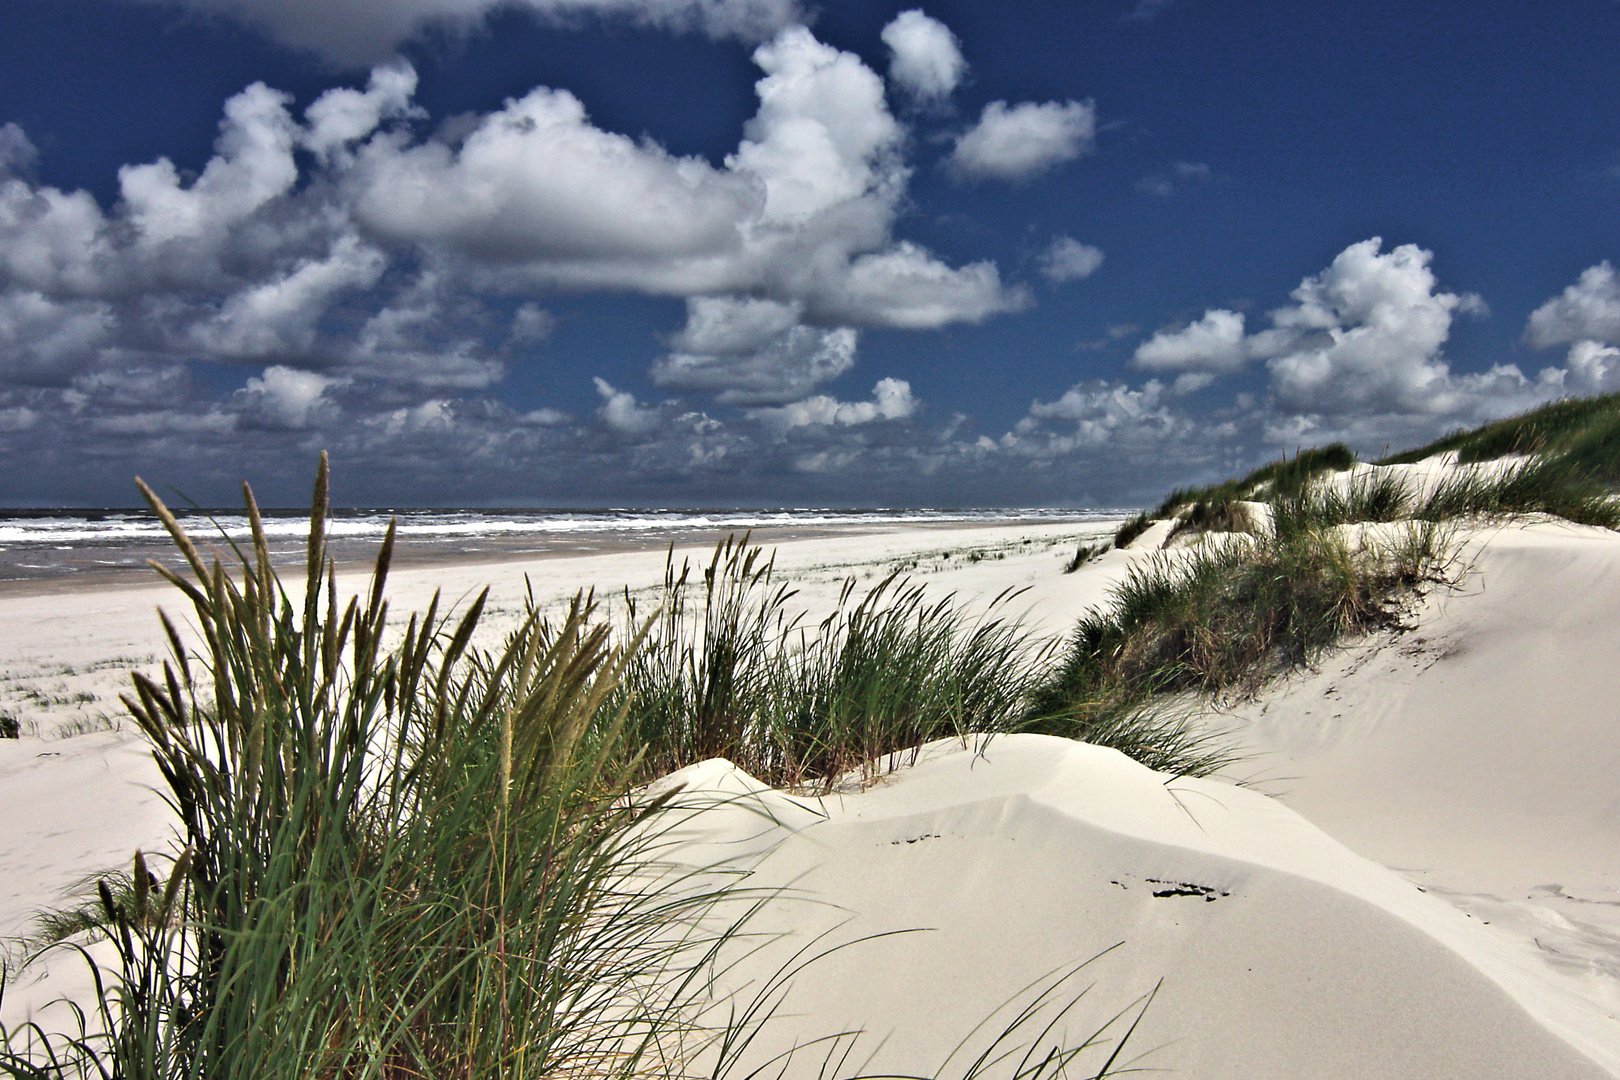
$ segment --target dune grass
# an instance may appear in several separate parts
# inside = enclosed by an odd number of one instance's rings
[[[1166,497],[1151,517],[1161,519],[1174,515],[1180,507],[1198,504],[1218,506],[1262,496],[1276,497],[1294,495],[1305,489],[1311,481],[1328,471],[1345,471],[1356,463],[1355,453],[1343,443],[1334,443],[1324,447],[1300,450],[1292,457],[1285,457],[1258,467],[1243,477],[1203,487],[1175,489]]]
[[[165,874],[154,875],[141,856],[124,887],[100,886],[100,914],[122,966],[104,985],[101,1016],[67,1042],[37,1030],[10,1034],[5,1066],[20,1075],[227,1078],[644,1076],[651,1055],[688,1020],[679,985],[649,999],[647,978],[671,961],[671,930],[700,898],[648,895],[631,877],[639,853],[624,843],[660,806],[626,799],[631,773],[615,756],[620,725],[600,717],[626,659],[582,598],[554,626],[532,609],[495,654],[470,647],[483,596],[452,627],[435,613],[411,620],[397,646],[383,646],[392,530],[383,543],[369,597],[340,608],[324,546],[325,470],[322,462],[301,608],[280,587],[249,492],[253,542],[235,576],[203,561],[161,501],[144,492],[187,559],[192,577],[159,570],[189,598],[204,644],[195,657],[165,615],[173,653],[159,681],[138,676],[127,706],[154,749],[185,843]]]
[[[1557,401],[1522,414],[1469,430],[1455,432],[1433,442],[1383,459],[1380,464],[1410,463],[1447,451],[1457,451],[1459,462],[1464,464],[1497,459],[1505,456],[1535,454],[1562,461],[1587,479],[1611,490],[1620,489],[1620,393]]]
[[[1620,528],[1620,503],[1593,479],[1561,460],[1535,457],[1493,468],[1464,468],[1446,477],[1426,493],[1418,491],[1392,471],[1366,471],[1343,485],[1314,485],[1299,493],[1272,501],[1273,528],[1281,535],[1362,522],[1390,522],[1405,519],[1438,522],[1469,518],[1502,520],[1540,514],[1607,528]]]
[[[191,571],[158,570],[188,599],[202,644],[193,650],[167,615],[161,619],[173,653],[156,680],[137,675],[126,705],[152,747],[181,827],[182,848],[165,859],[137,854],[129,872],[104,875],[91,905],[62,913],[50,932],[89,964],[99,987],[97,1011],[64,1035],[31,1024],[0,1034],[0,1071],[29,1080],[92,1076],[121,1080],[402,1080],[406,1078],[640,1080],[727,1076],[776,1007],[785,975],[772,979],[763,998],[715,1008],[709,986],[741,926],[716,906],[740,898],[744,911],[764,900],[678,878],[660,863],[661,820],[677,793],[654,796],[636,785],[650,775],[719,752],[777,778],[827,777],[939,734],[1005,726],[1023,704],[1021,683],[1005,671],[1025,642],[1007,622],[974,622],[890,579],[856,600],[852,586],[828,620],[807,631],[781,616],[789,592],[773,584],[770,562],[744,542],[723,545],[705,576],[702,613],[687,606],[687,575],[671,573],[660,614],[616,638],[587,595],[552,622],[530,601],[517,627],[492,651],[474,645],[487,591],[453,619],[432,605],[390,632],[385,592],[394,534],[385,537],[368,594],[341,605],[325,550],[326,466],[322,456],[301,598],[288,595],[274,570],[252,495],[244,489],[253,542],[231,570],[205,563],[172,514],[142,486]],[[948,1068],[963,1079],[1052,1080],[1081,1073],[1081,1052],[1108,1058],[1085,1075],[1111,1075],[1135,1026],[1120,1035],[1121,1013],[1080,1043],[1052,1043],[1053,1025],[1072,1008],[1050,987],[1021,1005],[985,1053]],[[840,1032],[809,1052],[833,1064],[857,1033]],[[99,965],[83,943],[88,932],[109,940],[117,960]]]
[[[1148,513],[1144,511],[1122,523],[1115,533],[1112,542],[1115,548],[1126,548],[1144,533],[1153,522]]]
[[[1177,516],[1175,523],[1166,538],[1166,544],[1177,537],[1189,533],[1194,535],[1211,532],[1232,533],[1248,533],[1254,531],[1255,524],[1249,511],[1237,500],[1212,501],[1197,501],[1184,513]]]
[[[643,749],[642,768],[650,777],[708,757],[725,757],[759,779],[776,786],[825,789],[850,771],[869,774],[895,755],[939,738],[1012,731],[1043,653],[1006,613],[1018,593],[1002,594],[981,617],[969,618],[950,597],[928,601],[922,588],[892,575],[861,593],[851,578],[827,617],[810,626],[789,611],[795,590],[777,580],[772,562],[743,536],[721,543],[697,583],[690,566],[668,565],[657,619],[627,668],[621,690],[629,743]]]
[[[1083,542],[1077,546],[1075,555],[1065,564],[1064,573],[1070,574],[1108,551],[1113,544],[1106,540],[1099,542],[1087,543]]]
[[[1033,695],[1024,728],[1093,742],[1100,738],[1137,746],[1134,756],[1152,765],[1160,753],[1199,763],[1197,771],[1210,772],[1228,760],[1220,744],[1199,739],[1166,703],[1181,695],[1248,694],[1282,671],[1308,662],[1343,636],[1393,624],[1399,596],[1433,575],[1445,552],[1444,532],[1431,522],[1398,527],[1391,539],[1357,538],[1335,528],[1298,528],[1200,546],[1187,553],[1156,555],[1134,566],[1115,592],[1112,608],[1090,613],[1077,627],[1059,664]]]

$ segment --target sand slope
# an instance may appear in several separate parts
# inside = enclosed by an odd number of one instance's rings
[[[849,1025],[866,1029],[859,1058],[870,1070],[932,1075],[962,1035],[1049,972],[1108,950],[1053,996],[1055,1003],[1093,986],[1062,1027],[1067,1038],[1083,1038],[1164,980],[1125,1056],[1140,1065],[1200,1078],[1395,1077],[1591,1077],[1620,1075],[1620,1030],[1590,1004],[1517,969],[1495,941],[1460,912],[1348,850],[1272,799],[1216,781],[1171,781],[1114,752],[1041,736],[1013,736],[974,749],[936,743],[922,763],[863,793],[808,802],[764,791],[693,819],[684,858],[692,865],[753,866],[752,887],[790,891],[760,914],[753,929],[785,936],[724,976],[726,987],[760,986],[792,950],[822,934],[821,946],[914,927],[924,931],[860,942],[814,962],[796,977],[778,1018],[754,1048],[761,1058]],[[723,763],[705,763],[675,777],[733,798],[751,784]],[[820,1062],[812,1052],[790,1074],[809,1076]]]
[[[1620,536],[1601,530],[1551,522],[1479,530],[1467,537],[1456,566],[1457,588],[1433,590],[1409,619],[1413,630],[1357,643],[1218,720],[1254,757],[1237,769],[1359,853],[1396,869],[1520,941],[1525,963],[1560,974],[1614,1015],[1620,1012]]]

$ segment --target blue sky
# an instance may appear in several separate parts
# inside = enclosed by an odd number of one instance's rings
[[[1620,113],[1613,71],[1620,3],[1583,0],[1534,8],[1505,2],[1212,4],[1206,0],[810,5],[775,0],[0,0],[0,505],[127,505],[135,472],[212,504],[249,478],[266,503],[297,503],[318,450],[332,452],[341,502],[380,505],[1129,505],[1336,437],[1372,454],[1563,396],[1620,389]]]

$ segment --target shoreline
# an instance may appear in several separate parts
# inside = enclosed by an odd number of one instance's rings
[[[710,548],[730,537],[747,535],[754,544],[766,547],[839,538],[896,536],[912,532],[945,532],[1053,526],[1074,527],[1109,525],[1121,518],[1096,516],[1094,512],[1078,512],[1072,517],[1058,515],[1037,521],[958,521],[787,525],[742,530],[710,527],[672,528],[654,534],[570,536],[557,534],[515,537],[479,536],[469,547],[457,548],[442,540],[396,539],[392,567],[399,571],[434,567],[501,566],[677,549]],[[17,574],[16,552],[0,549],[0,600],[103,590],[122,590],[164,584],[144,561],[154,558],[180,570],[185,566],[170,544],[155,544],[122,548],[129,564]],[[342,577],[372,569],[381,538],[329,538],[328,547]],[[305,562],[301,544],[278,541],[272,547],[272,561],[278,568],[297,568]],[[226,546],[193,537],[206,560],[217,555],[229,566],[236,556]]]

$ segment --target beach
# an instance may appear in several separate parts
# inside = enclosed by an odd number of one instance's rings
[[[768,907],[758,928],[786,948],[857,943],[806,968],[757,1051],[766,1057],[833,1030],[867,1029],[857,1059],[878,1071],[937,1070],[958,1038],[1033,986],[1094,987],[1061,1028],[1070,1037],[1145,1016],[1130,1042],[1131,1061],[1185,1076],[1620,1077],[1620,731],[1612,695],[1613,640],[1605,621],[1620,600],[1620,535],[1546,520],[1460,532],[1447,583],[1428,583],[1394,628],[1353,640],[1253,698],[1209,710],[1203,720],[1243,753],[1220,777],[1200,780],[1156,775],[1114,751],[1022,734],[970,745],[947,740],[872,786],[817,798],[770,792],[722,762],[691,767],[686,789],[719,805],[694,817],[678,858],[694,869],[745,869],[759,888],[792,891],[796,901]],[[0,707],[22,720],[25,737],[0,743],[0,799],[10,823],[0,839],[0,935],[25,932],[34,912],[140,849],[171,848],[174,823],[141,740],[116,703],[132,669],[155,672],[165,652],[154,608],[185,616],[183,597],[163,583],[51,580],[0,589]],[[1106,541],[1118,520],[869,527],[771,537],[776,577],[797,589],[789,605],[810,620],[831,609],[848,578],[870,585],[896,573],[978,615],[994,609],[1042,637],[1060,637],[1157,548],[1165,528],[1065,573],[1078,545]],[[391,626],[426,608],[435,591],[458,608],[490,586],[480,643],[491,646],[519,620],[526,590],[554,611],[580,590],[593,590],[612,619],[626,596],[655,599],[669,559],[707,565],[708,543],[523,559],[433,557],[400,565],[391,576]],[[60,958],[7,986],[3,1020],[11,1026],[79,983]],[[783,955],[766,949],[719,980],[717,990],[744,996],[766,982]],[[367,576],[354,561],[340,571],[339,592],[364,590]]]

